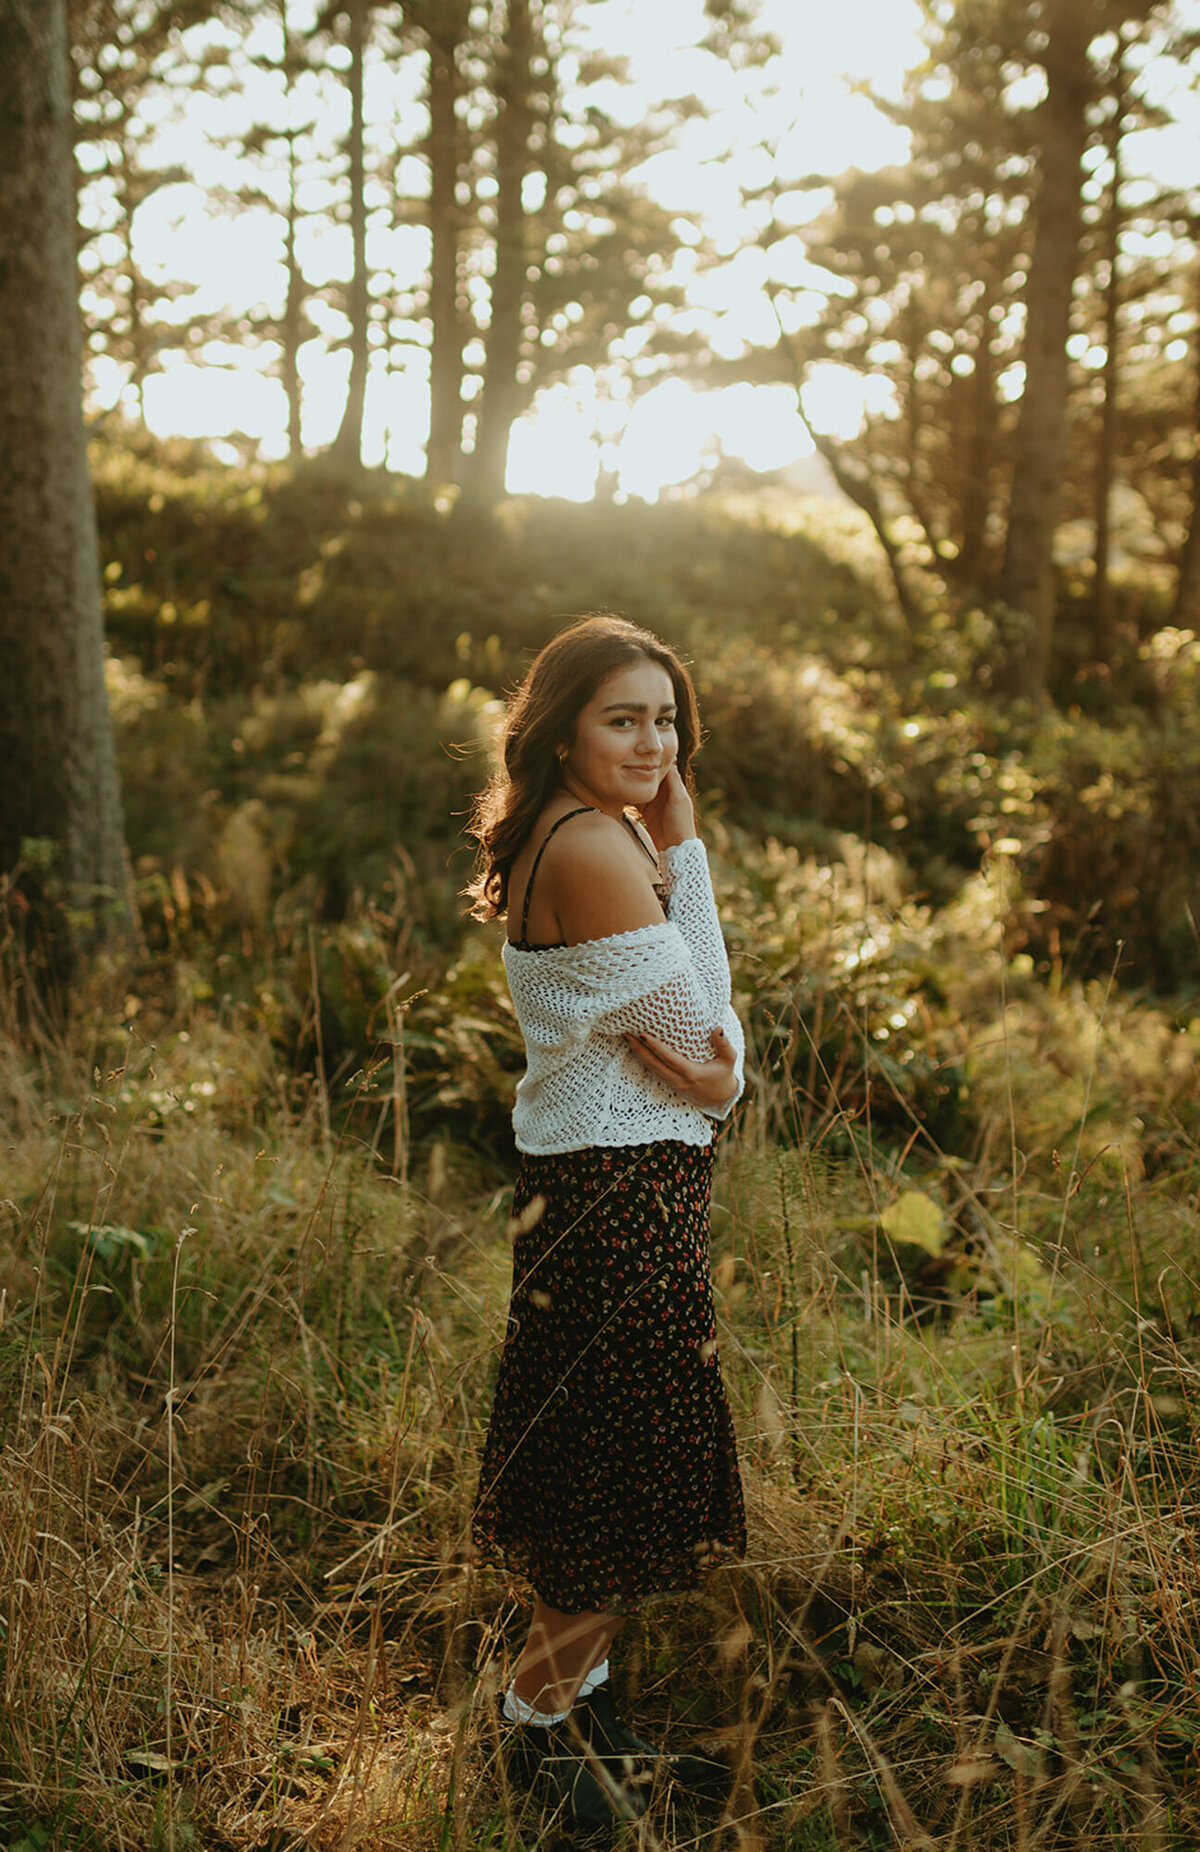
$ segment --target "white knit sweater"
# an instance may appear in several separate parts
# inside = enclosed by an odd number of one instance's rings
[[[684,1101],[642,1066],[623,1039],[627,1031],[648,1031],[693,1060],[710,1058],[712,1029],[720,1024],[737,1050],[737,1099],[743,1087],[744,1035],[730,1004],[730,976],[703,844],[695,837],[664,851],[668,918],[664,922],[572,945],[528,951],[506,941],[502,956],[527,1055],[527,1072],[518,1086],[513,1120],[517,1146],[521,1151],[544,1156],[595,1146],[630,1146],[666,1139],[705,1146],[714,1135],[709,1119],[727,1117],[735,1100],[709,1115]]]

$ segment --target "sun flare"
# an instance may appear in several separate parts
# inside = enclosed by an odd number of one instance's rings
[[[797,172],[902,158],[904,138],[854,90],[863,80],[891,92],[919,52],[916,0],[875,0],[870,31],[836,12],[798,26],[790,0],[766,0],[761,19],[779,36],[779,55],[754,82],[702,58],[694,49],[706,23],[698,0],[671,0],[651,10],[633,0],[607,0],[584,11],[596,48],[628,61],[626,81],[612,86],[612,111],[635,121],[659,94],[705,83],[708,115],[686,124],[674,148],[646,161],[641,176],[649,191],[725,254],[715,266],[680,258],[687,322],[729,373],[753,344],[772,344],[776,329],[763,259],[748,242],[755,227],[743,194],[784,167]],[[137,213],[134,258],[147,277],[179,291],[166,316],[224,315],[230,336],[197,352],[166,349],[140,388],[146,423],[157,434],[226,440],[221,454],[286,455],[287,409],[276,342],[247,333],[261,306],[278,315],[286,284],[280,215],[266,204],[231,213],[214,191],[231,186],[231,158],[219,145],[240,131],[240,112],[270,109],[268,73],[249,71],[244,94],[208,97],[155,123],[148,151],[188,175],[150,194]],[[512,431],[506,483],[510,491],[588,500],[603,479],[619,497],[649,498],[703,476],[728,457],[755,471],[782,470],[813,452],[805,417],[836,434],[857,429],[863,413],[862,388],[846,369],[820,368],[798,399],[788,386],[727,383],[706,390],[676,377],[621,400],[586,366],[541,391]],[[431,413],[427,347],[413,342],[392,364],[371,367],[363,432],[364,461],[419,475]],[[317,294],[313,304],[314,333],[299,353],[304,392],[302,442],[313,450],[331,443],[340,423],[348,373],[341,316]],[[324,213],[301,221],[297,242],[306,278],[318,292],[346,277],[351,261],[350,228]],[[372,231],[372,262],[394,279],[395,292],[419,298],[430,247],[423,227],[401,224]],[[98,410],[136,392],[121,368],[100,357],[93,368],[90,393]],[[400,121],[420,107],[411,81],[399,66],[377,77]],[[800,219],[814,208],[802,193],[794,201]],[[798,228],[793,265],[805,263]]]

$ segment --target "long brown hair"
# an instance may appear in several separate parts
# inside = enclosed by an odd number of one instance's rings
[[[658,664],[671,678],[677,711],[678,769],[690,791],[694,789],[690,766],[700,742],[700,723],[694,687],[689,671],[674,651],[648,632],[616,616],[601,614],[578,619],[542,647],[510,701],[500,741],[500,763],[476,802],[467,833],[480,844],[475,874],[466,891],[476,919],[492,919],[506,911],[509,876],[513,863],[561,777],[557,749],[573,737],[578,716],[610,674],[642,658]]]

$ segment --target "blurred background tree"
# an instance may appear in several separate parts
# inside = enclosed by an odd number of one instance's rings
[[[1124,151],[1128,139],[1164,117],[1140,86],[1152,60],[1186,61],[1192,46],[1165,5],[1059,0],[1046,8],[1023,0],[966,0],[925,8],[928,58],[911,73],[902,104],[877,103],[911,137],[911,160],[889,171],[806,177],[767,188],[768,203],[828,187],[832,201],[804,240],[809,260],[829,274],[824,294],[783,280],[797,232],[773,210],[761,239],[779,274],[773,292],[782,332],[774,353],[749,357],[757,375],[802,383],[815,363],[834,359],[874,383],[874,399],[860,435],[848,441],[817,437],[844,488],[870,514],[885,547],[903,606],[914,615],[913,565],[927,569],[966,607],[995,599],[1012,634],[993,667],[1014,690],[1040,700],[1052,675],[1053,618],[1060,595],[1054,548],[1064,519],[1084,517],[1093,524],[1093,655],[1110,669],[1115,649],[1110,506],[1119,486],[1173,509],[1161,533],[1164,552],[1179,561],[1194,498],[1166,458],[1193,449],[1179,410],[1193,400],[1195,362],[1180,351],[1179,335],[1195,321],[1189,282],[1195,247],[1188,200],[1128,173]]]
[[[293,455],[300,426],[300,348],[312,338],[348,355],[346,400],[330,454],[341,467],[359,464],[369,374],[388,370],[397,351],[427,354],[431,407],[425,469],[430,486],[466,490],[477,504],[491,506],[503,495],[511,429],[540,390],[578,366],[615,367],[638,389],[655,382],[661,370],[699,364],[700,344],[671,325],[684,305],[670,269],[681,244],[676,215],[656,203],[639,171],[705,109],[697,96],[665,97],[632,124],[614,110],[626,67],[586,46],[578,28],[587,7],[547,0],[332,1],[302,21],[294,0],[247,8],[243,0],[200,0],[146,10],[130,0],[77,0],[74,22],[81,174],[80,222],[90,349],[123,370],[122,410],[136,420],[144,416],[143,383],[168,346],[211,351],[224,339],[269,345],[287,394]],[[251,74],[275,76],[274,104],[224,147],[237,170],[211,190],[214,201],[276,211],[287,290],[278,312],[246,302],[229,317],[180,314],[184,285],[140,271],[133,257],[139,211],[155,191],[187,178],[176,165],[156,167],[138,154],[153,124],[205,86],[228,95]],[[300,249],[322,215],[350,229],[348,275],[318,289],[307,283]],[[715,64],[737,46],[765,57],[773,44],[747,9],[718,6],[703,52]],[[420,227],[426,236],[426,287],[418,293],[391,290],[384,253],[396,232]],[[373,77],[389,74],[426,118],[414,135],[413,110],[369,101]],[[330,179],[322,186],[313,175],[323,157]]]

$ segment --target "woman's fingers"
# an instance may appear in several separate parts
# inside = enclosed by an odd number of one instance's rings
[[[681,1096],[704,1108],[720,1107],[730,1096],[736,1063],[736,1054],[726,1035],[720,1029],[712,1031],[714,1053],[708,1061],[692,1061],[647,1032],[628,1032],[625,1038],[631,1049],[645,1067]]]
[[[694,810],[685,785],[676,765],[672,764],[666,771],[653,798],[642,809],[641,813],[656,847],[660,849],[680,843],[695,834]]]
[[[691,1063],[652,1036],[630,1033],[626,1038],[634,1053],[655,1072],[664,1077],[677,1077],[685,1081],[690,1075]]]

